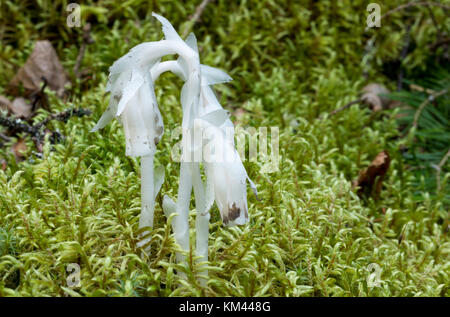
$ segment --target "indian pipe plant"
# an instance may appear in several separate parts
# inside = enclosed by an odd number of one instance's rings
[[[155,168],[153,163],[156,147],[164,132],[164,126],[154,90],[154,83],[162,73],[170,71],[185,81],[180,96],[183,115],[180,172],[177,202],[165,195],[163,199],[163,210],[167,217],[175,213],[172,225],[176,240],[184,252],[189,252],[189,205],[193,188],[196,207],[196,253],[199,263],[208,261],[209,211],[215,200],[223,222],[227,226],[246,224],[249,219],[247,204],[246,185],[248,180],[256,196],[256,186],[249,178],[234,144],[234,126],[229,117],[229,113],[222,108],[210,86],[230,81],[231,77],[221,70],[200,64],[196,38],[192,32],[184,42],[168,20],[158,14],[152,13],[161,23],[165,39],[160,41],[143,43],[134,47],[111,66],[106,90],[110,93],[109,106],[93,129],[92,133],[106,126],[116,116],[123,126],[126,144],[126,155],[141,158],[141,210],[139,229],[145,231],[141,234],[139,245],[145,250],[149,250],[150,232],[143,230],[153,226],[155,199],[164,181],[164,167]],[[170,54],[176,54],[180,57],[176,60],[161,62],[161,58]],[[200,164],[203,164],[206,178],[206,185],[202,180]],[[185,255],[180,252],[177,256],[177,262],[183,262]],[[206,268],[202,273],[207,276]]]

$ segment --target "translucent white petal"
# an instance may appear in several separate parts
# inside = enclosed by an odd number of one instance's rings
[[[230,115],[229,112],[223,109],[218,109],[207,113],[203,115],[199,118],[199,120],[203,120],[210,124],[218,127],[222,125],[225,121],[229,119]]]
[[[169,40],[177,40],[182,41],[182,39],[181,38],[173,27],[171,23],[165,18],[164,17],[153,12],[152,11],[152,16],[153,16],[159,20],[162,25],[162,30],[166,39]]]
[[[115,117],[117,107],[113,108],[111,105],[107,107],[107,108],[102,115],[99,120],[96,124],[90,131],[91,132],[95,132],[104,127]]]
[[[119,76],[119,74],[110,74],[108,77],[107,85],[106,86],[105,91],[107,92],[111,91],[112,87]]]
[[[169,71],[173,73],[179,77],[184,81],[186,80],[186,77],[178,63],[178,61],[166,61],[161,63],[157,63],[152,67],[151,71],[151,75],[154,82],[157,80],[162,73]]]
[[[162,207],[165,215],[168,219],[170,216],[170,215],[176,212],[176,204],[173,200],[173,199],[166,195],[164,195],[163,200],[163,205]]]
[[[91,131],[94,132],[104,127],[116,116],[118,104],[122,96],[122,91],[125,85],[126,79],[129,75],[126,73],[120,73],[122,74],[117,74],[111,84],[111,91],[109,104],[107,108],[97,123]]]
[[[258,192],[256,186],[252,180],[248,177],[248,176],[247,174],[247,179],[249,182],[251,188],[257,200],[260,201],[260,198],[258,196]]]
[[[202,77],[206,78],[206,82],[205,84],[209,85],[213,85],[217,84],[224,83],[231,81],[232,79],[230,76],[223,71],[217,68],[211,67],[203,64],[199,67],[201,67],[201,73]]]
[[[120,58],[109,68],[110,74],[114,74],[123,72],[133,68],[145,70],[149,69],[163,56],[171,54],[177,54],[188,60],[198,58],[198,54],[183,42],[178,40],[162,40],[155,42],[148,42],[140,44],[134,47],[126,54]]]
[[[191,48],[198,53],[198,51],[197,40],[195,35],[192,31],[187,37],[185,41],[186,44]]]
[[[215,198],[214,190],[213,173],[213,169],[211,165],[206,163],[204,165],[206,177],[205,199],[205,212],[208,212],[212,206],[214,202]]]
[[[154,185],[153,196],[153,200],[155,200],[157,195],[159,192],[163,183],[164,183],[165,171],[164,166],[158,166],[154,171]]]
[[[224,224],[228,226],[239,225],[248,222],[247,200],[246,193],[246,172],[241,162],[221,162],[217,163],[208,163],[211,171],[214,186],[215,198],[217,204]]]
[[[130,76],[130,77],[124,88],[122,92],[122,98],[121,98],[117,108],[117,112],[116,114],[117,116],[121,115],[130,100],[131,99],[135,96],[137,92],[144,82],[144,78],[143,77],[137,70],[128,72]]]
[[[154,153],[155,149],[155,124],[154,126],[155,118],[154,105],[152,100],[141,98],[147,94],[149,90],[142,87],[137,94],[136,94],[131,98],[121,116],[122,125],[123,123],[126,145],[126,155],[131,156],[142,156]]]

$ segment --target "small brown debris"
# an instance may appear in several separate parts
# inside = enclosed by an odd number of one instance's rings
[[[364,87],[363,90],[362,101],[369,105],[374,112],[376,112],[388,108],[390,101],[386,96],[382,96],[389,93],[389,90],[384,86],[380,84],[375,83],[371,83]]]
[[[28,103],[26,99],[22,97],[16,97],[10,106],[9,109],[11,113],[12,114],[17,116],[18,117],[26,119],[30,118],[32,114],[32,105]]]
[[[390,164],[390,157],[388,152],[385,150],[380,152],[371,163],[367,169],[360,171],[358,179],[353,182],[353,188],[358,188],[357,193],[360,195],[372,196],[373,192],[374,184],[375,186],[375,199],[378,199],[380,194],[383,180],[386,174]]]
[[[28,96],[41,89],[41,84],[44,78],[47,82],[49,88],[57,92],[58,96],[63,96],[64,92],[64,86],[69,82],[63,67],[52,44],[47,39],[42,41],[37,41],[31,54],[24,65],[19,70],[9,84],[8,91],[11,95],[19,96],[21,85],[25,91],[25,96]]]
[[[80,67],[86,51],[87,45],[91,44],[95,42],[91,36],[91,25],[92,24],[88,23],[83,27],[83,41],[76,60],[73,71],[76,77],[79,78],[83,77],[83,76],[89,74],[82,70],[80,72]]]
[[[27,147],[24,138],[20,138],[12,147],[12,150],[14,154],[15,158],[17,162],[22,161],[24,160],[26,151],[27,151]]]

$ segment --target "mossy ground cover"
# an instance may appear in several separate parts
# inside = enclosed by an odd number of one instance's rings
[[[381,28],[366,30],[367,1],[216,1],[208,5],[196,25],[188,22],[199,1],[103,1],[83,1],[81,23],[91,22],[94,43],[88,46],[81,67],[89,75],[73,81],[70,98],[63,101],[47,90],[52,113],[78,106],[92,110],[92,116],[48,123],[66,138],[57,144],[45,143],[43,158],[37,157],[32,140],[27,140],[26,160],[17,164],[9,148],[16,140],[3,144],[0,153],[7,163],[0,175],[0,295],[9,296],[450,296],[450,271],[448,230],[449,212],[442,198],[448,194],[448,173],[444,173],[439,194],[412,194],[415,176],[406,166],[398,145],[402,143],[396,117],[398,110],[376,112],[356,105],[331,117],[324,115],[355,99],[367,82],[379,82],[394,90],[397,82],[385,74],[386,63],[400,56],[407,22],[411,22],[411,37],[418,48],[402,62],[407,72],[423,68],[428,54],[426,48],[435,38],[437,32],[427,8],[414,8],[406,14],[398,12],[383,20]],[[196,279],[199,269],[191,252],[186,265],[176,264],[174,255],[177,248],[170,226],[161,209],[161,195],[177,196],[179,164],[170,159],[171,149],[177,141],[170,138],[170,132],[182,123],[179,91],[183,83],[172,75],[164,75],[156,84],[156,91],[166,130],[157,152],[155,164],[165,166],[166,180],[157,199],[151,253],[147,258],[136,245],[140,203],[140,177],[139,160],[125,156],[123,132],[116,120],[97,133],[88,133],[107,106],[109,96],[104,93],[108,67],[137,43],[161,39],[160,25],[151,15],[152,10],[162,14],[182,33],[192,27],[199,41],[201,62],[224,70],[235,79],[230,83],[216,87],[221,102],[227,110],[244,109],[233,120],[243,127],[280,127],[280,162],[278,172],[261,173],[262,162],[244,162],[249,175],[258,186],[260,201],[249,195],[250,224],[238,227],[224,228],[216,207],[211,211],[209,281],[204,287]],[[82,28],[67,28],[66,1],[6,1],[1,1],[0,95],[20,65],[24,63],[37,39],[50,39],[68,73],[74,68],[82,37]],[[358,197],[352,188],[352,180],[383,150],[389,150],[391,162],[379,199]],[[81,267],[81,286],[68,287],[66,267],[75,262]],[[447,23],[445,12],[438,8],[432,8],[434,19],[441,24]],[[406,2],[400,1],[382,1],[383,13]],[[49,112],[41,109],[33,120],[40,122]],[[374,38],[375,48],[367,55],[367,41]],[[370,285],[372,274],[379,275],[377,286]],[[192,203],[191,228],[195,227],[195,211]],[[182,280],[176,271],[184,271],[187,277]]]

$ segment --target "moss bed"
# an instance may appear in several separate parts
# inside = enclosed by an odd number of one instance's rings
[[[92,110],[91,116],[49,123],[48,127],[61,133],[65,138],[54,145],[47,139],[40,159],[31,140],[26,138],[27,152],[24,161],[16,163],[10,149],[15,139],[3,144],[0,153],[7,165],[0,173],[0,296],[449,296],[450,244],[448,233],[449,208],[439,197],[423,191],[419,200],[412,193],[413,174],[406,168],[399,147],[401,140],[395,109],[376,113],[357,104],[331,117],[326,114],[358,98],[362,88],[369,82],[381,83],[395,91],[397,82],[385,74],[386,63],[401,55],[405,30],[405,14],[414,17],[411,35],[418,48],[408,56],[407,69],[421,69],[427,56],[426,46],[433,41],[436,32],[426,7],[413,8],[407,13],[397,12],[382,20],[382,28],[366,29],[367,1],[238,1],[216,0],[208,5],[195,25],[188,21],[200,1],[84,1],[81,23],[91,22],[94,43],[88,45],[81,66],[87,75],[77,80],[71,73],[78,55],[83,29],[66,27],[66,0],[6,2],[1,2],[0,94],[4,94],[7,84],[27,58],[37,39],[50,39],[72,80],[71,96],[64,101],[47,89],[51,113],[78,106]],[[176,245],[170,226],[161,209],[161,195],[177,196],[179,163],[173,162],[169,153],[175,142],[169,134],[182,122],[178,95],[183,82],[172,75],[165,75],[157,81],[156,91],[166,130],[155,157],[155,164],[165,166],[166,179],[157,200],[150,256],[144,257],[136,246],[140,203],[140,177],[139,160],[125,156],[123,131],[116,120],[97,133],[88,133],[107,106],[108,96],[105,91],[108,67],[137,43],[162,39],[160,25],[151,15],[152,10],[167,17],[180,33],[192,29],[198,38],[201,62],[225,70],[235,80],[216,89],[224,108],[234,114],[232,120],[241,127],[278,127],[280,131],[280,169],[272,173],[261,173],[263,162],[244,162],[249,175],[257,185],[261,202],[248,193],[250,221],[246,226],[223,228],[216,205],[211,209],[209,280],[205,287],[195,280],[199,269],[191,255],[187,264],[181,265],[175,262]],[[352,188],[352,181],[383,149],[390,152],[391,162],[379,199],[358,197]],[[80,287],[69,288],[67,266],[76,262],[81,268]],[[405,1],[382,1],[382,13],[401,5]],[[367,42],[376,35],[376,52],[367,55]],[[444,11],[433,7],[434,17],[442,24],[446,18]],[[49,114],[41,108],[33,119],[36,123]],[[195,209],[192,201],[191,228],[195,227]],[[186,272],[185,280],[175,273],[180,270]]]

